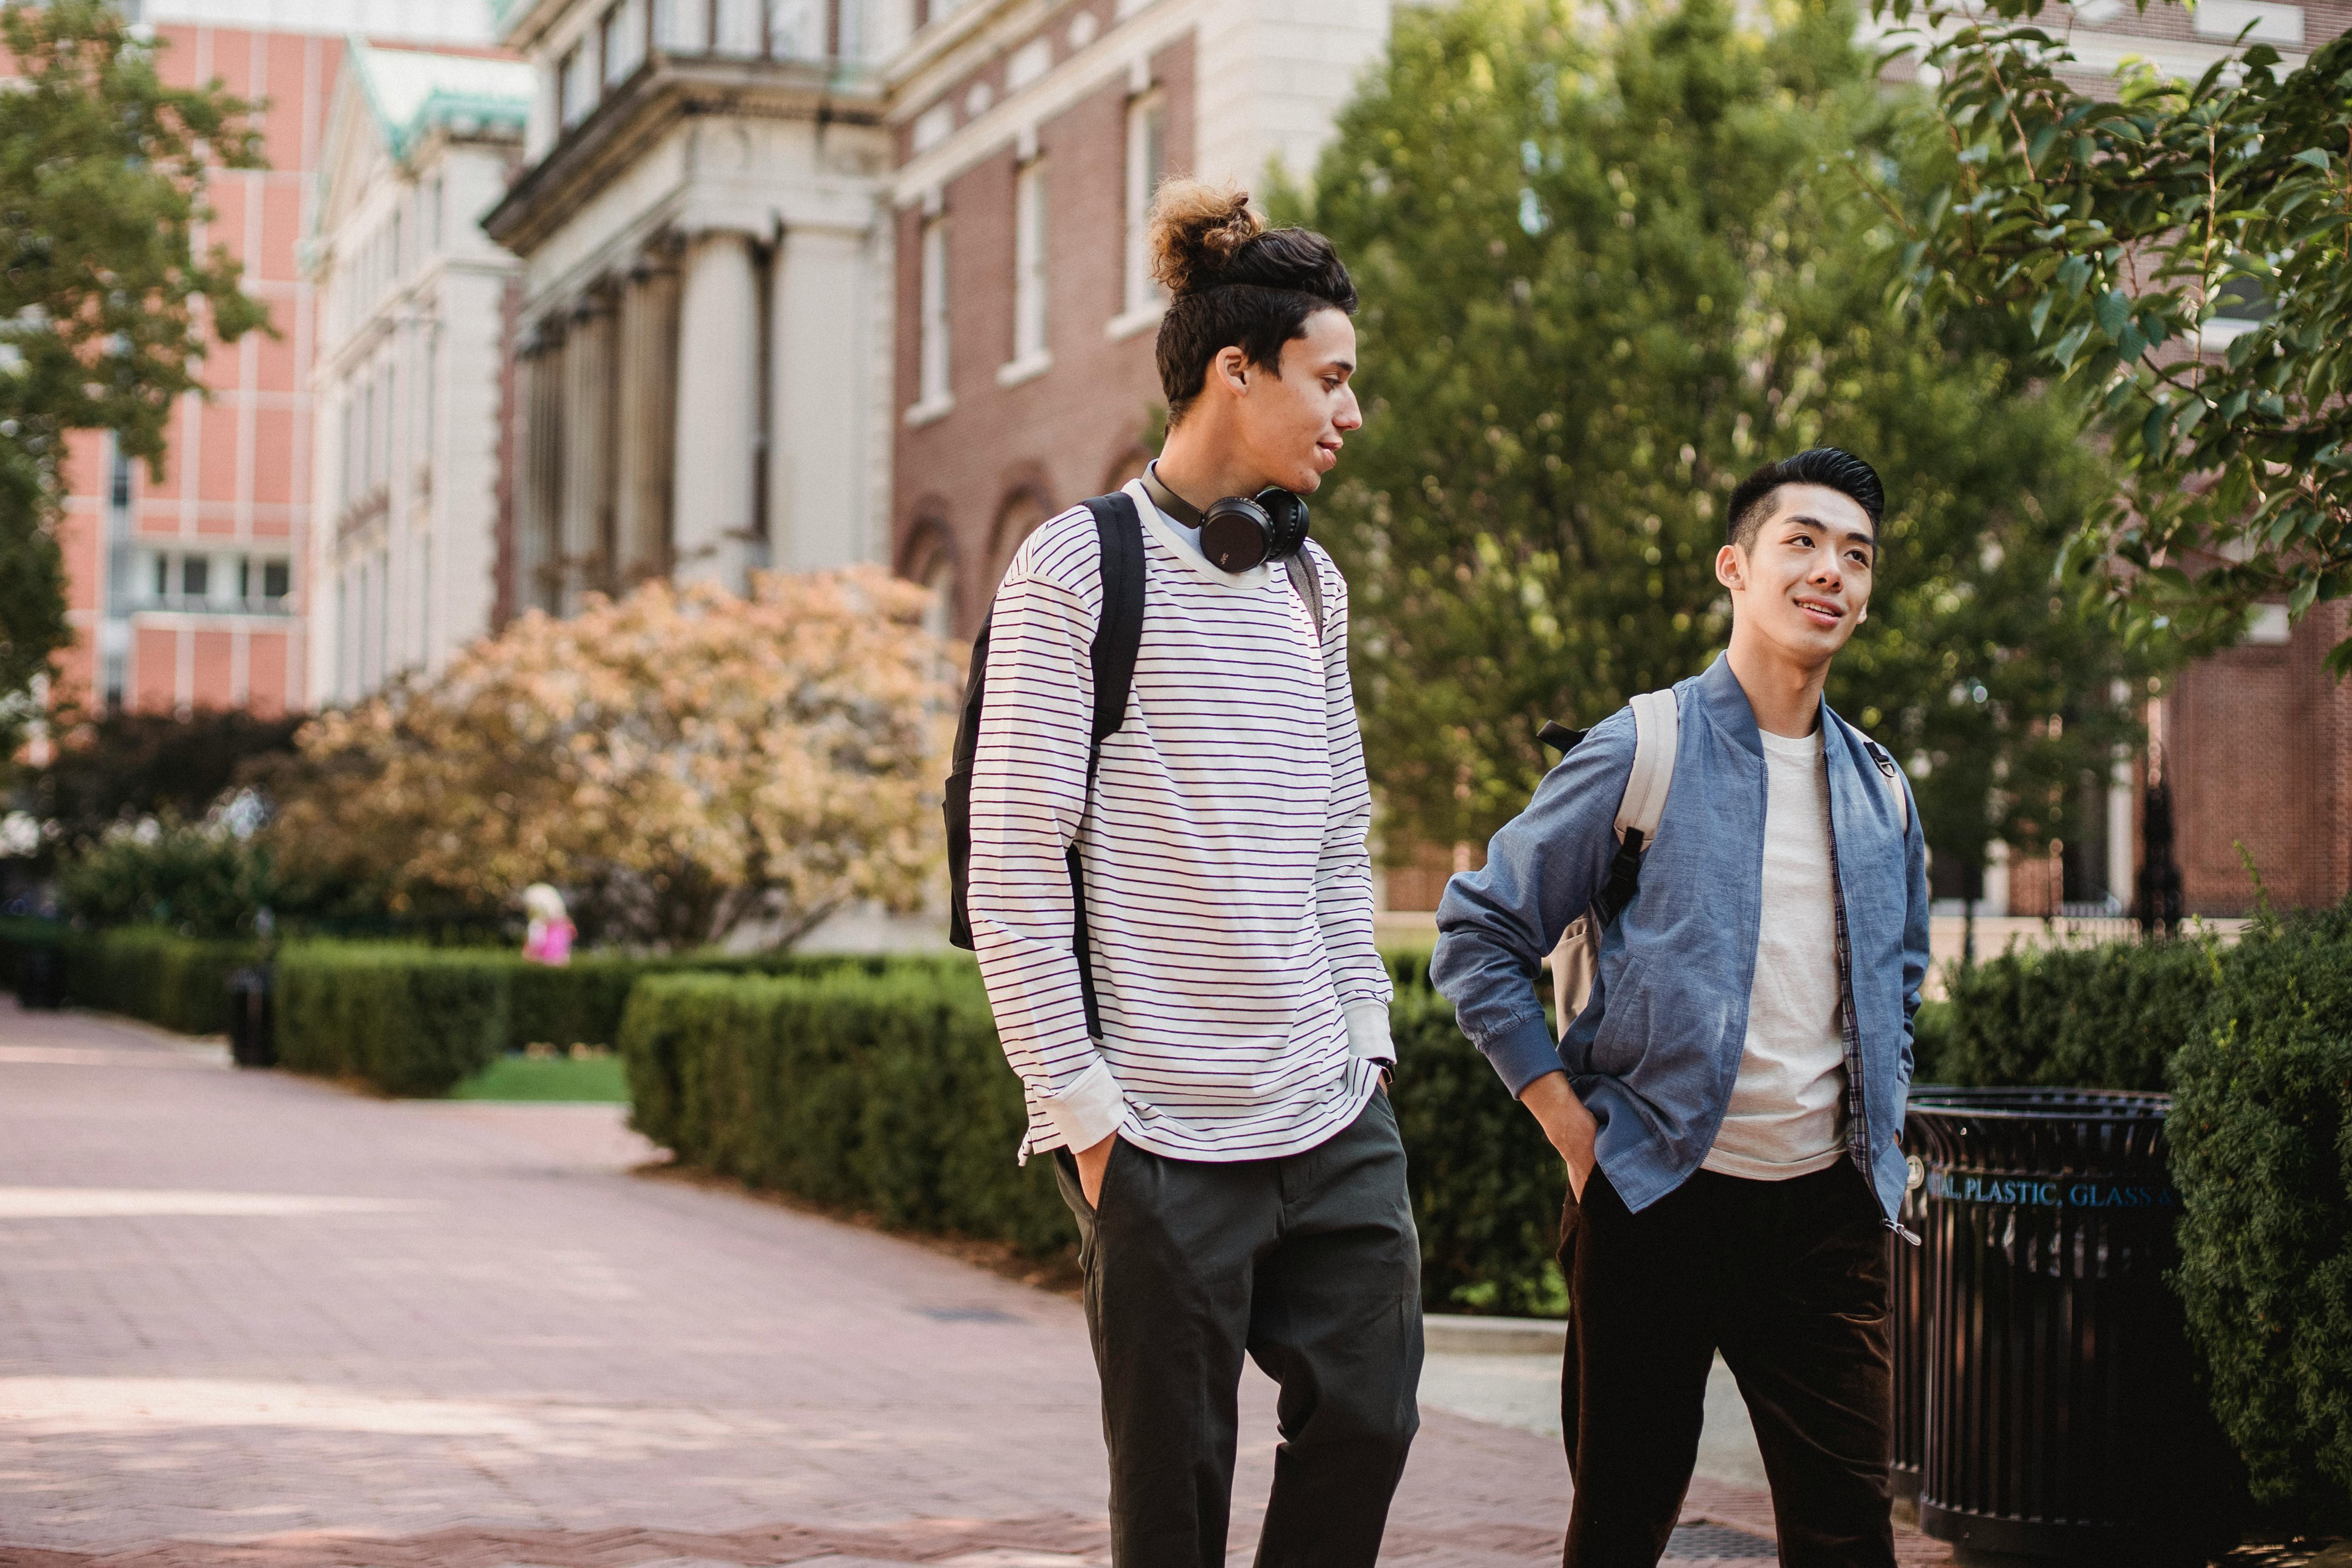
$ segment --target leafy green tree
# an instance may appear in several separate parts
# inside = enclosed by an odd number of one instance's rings
[[[2294,616],[2352,591],[2352,35],[2331,39],[2289,73],[2269,45],[2252,45],[2189,84],[2143,66],[2117,77],[2109,91],[2084,91],[2063,76],[2073,55],[2037,22],[2044,0],[1877,0],[1887,21],[1912,26],[1940,78],[1936,100],[1947,145],[1929,200],[1915,213],[1890,200],[1888,213],[1908,231],[1905,287],[1935,308],[1991,305],[2014,311],[2041,363],[2093,397],[2130,484],[2087,520],[2075,544],[2073,570],[2095,598],[2114,595],[2126,626],[2204,645],[2234,635],[2255,601],[2284,597]],[[2330,654],[2338,673],[2352,667],[2352,640]]]
[[[280,903],[268,854],[218,816],[200,823],[152,818],[116,826],[63,858],[58,889],[65,912],[78,922],[96,928],[152,923],[192,936],[218,937],[250,933],[257,910]]]
[[[0,98],[0,731],[24,722],[26,693],[70,636],[65,618],[64,572],[53,532],[69,433],[111,429],[124,452],[160,467],[173,402],[196,389],[205,350],[265,324],[264,308],[239,290],[239,264],[221,246],[197,256],[191,227],[209,214],[203,195],[210,167],[260,167],[260,142],[247,104],[215,89],[167,88],[155,70],[154,47],[135,37],[119,10],[103,0],[13,1],[0,7],[0,40],[14,72]]]
[[[2108,466],[2079,442],[2079,410],[2025,384],[1996,317],[1935,332],[1885,308],[1901,240],[1836,159],[1860,139],[1890,162],[1909,155],[1910,122],[1881,99],[1843,7],[1790,6],[1770,37],[1738,30],[1723,0],[1699,0],[1601,30],[1553,0],[1469,0],[1459,7],[1401,10],[1386,68],[1345,112],[1308,200],[1286,202],[1337,240],[1360,281],[1367,426],[1351,443],[1322,531],[1355,585],[1359,693],[1391,831],[1438,843],[1481,840],[1522,804],[1548,761],[1534,735],[1545,716],[1590,726],[1637,693],[1697,672],[1727,637],[1728,605],[1712,573],[1729,489],[1758,462],[1825,442],[1862,452],[1882,469],[1891,499],[1875,604],[1835,674],[1832,700],[1906,758],[1937,854],[1980,867],[1991,839],[2033,845],[2072,831],[2083,784],[2133,732],[2111,686],[2145,676],[2099,623],[2053,597],[2051,570],[2061,542],[2109,493]]]
[[[187,715],[118,712],[77,716],[68,710],[52,716],[63,733],[48,763],[26,771],[18,782],[17,803],[41,821],[48,844],[63,849],[83,849],[110,830],[151,817],[198,821],[236,784],[264,770],[274,758],[290,757],[299,717],[260,717],[244,710],[197,710]]]

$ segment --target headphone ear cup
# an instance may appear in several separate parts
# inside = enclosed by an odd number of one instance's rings
[[[1229,497],[1213,503],[1203,515],[1199,539],[1203,555],[1223,571],[1235,573],[1249,570],[1267,559],[1272,530],[1271,519],[1256,499],[1244,497]]]
[[[1302,548],[1309,531],[1308,507],[1303,497],[1283,489],[1268,488],[1259,494],[1255,500],[1268,519],[1266,556],[1271,559],[1280,559],[1295,554]]]

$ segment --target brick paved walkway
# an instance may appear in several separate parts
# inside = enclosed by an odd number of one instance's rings
[[[213,1051],[108,1019],[20,1014],[0,1001],[0,1568],[462,1568],[946,1563],[957,1568],[1057,1568],[1108,1561],[1092,1371],[1076,1308],[908,1244],[732,1196],[625,1174],[651,1151],[594,1108],[385,1103],[282,1074],[236,1073]],[[1568,1489],[1553,1441],[1431,1412],[1395,1510],[1385,1561],[1432,1568],[1556,1563]],[[1252,1375],[1241,1495],[1255,1506],[1271,1474],[1271,1388]],[[1754,1491],[1700,1482],[1690,1515],[1769,1535],[1769,1505]],[[1235,1520],[1236,1561],[1245,1562],[1255,1520]],[[1943,1559],[1914,1538],[1906,1562]]]

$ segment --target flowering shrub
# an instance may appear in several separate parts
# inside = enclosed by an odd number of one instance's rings
[[[502,907],[535,880],[563,887],[593,936],[677,947],[717,939],[752,921],[785,946],[844,905],[869,899],[896,913],[921,907],[943,855],[936,800],[961,669],[958,650],[921,627],[929,593],[871,567],[826,574],[762,574],[747,599],[709,585],[647,584],[618,601],[593,597],[581,613],[562,621],[533,612],[460,655],[438,680],[401,682],[354,707],[322,716],[298,737],[304,762],[270,833],[289,864],[386,876],[396,909],[448,902]]]

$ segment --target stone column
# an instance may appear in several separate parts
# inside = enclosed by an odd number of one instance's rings
[[[674,575],[681,581],[714,580],[740,591],[746,587],[748,548],[752,539],[754,425],[758,412],[758,294],[750,240],[741,234],[721,233],[700,235],[683,257],[678,323],[672,527],[675,548]]]
[[[670,510],[674,480],[673,449],[677,430],[676,386],[678,277],[675,263],[658,256],[635,268],[620,300],[615,486],[616,586],[622,592],[646,578],[666,575],[671,569]]]
[[[562,612],[574,612],[583,591],[609,589],[612,565],[612,484],[614,433],[611,413],[615,387],[613,301],[608,292],[599,287],[587,294],[574,311],[566,347],[565,401],[566,444],[561,530]]]
[[[873,290],[868,235],[861,231],[806,227],[789,230],[782,242],[772,294],[773,340],[772,402],[775,415],[769,482],[772,559],[781,569],[806,571],[879,558],[866,516],[872,488],[866,459],[873,357],[869,350]]]
[[[553,612],[560,608],[563,433],[562,425],[564,364],[563,340],[559,325],[542,322],[518,366],[518,401],[522,418],[516,477],[514,591],[518,612],[532,608]]]

